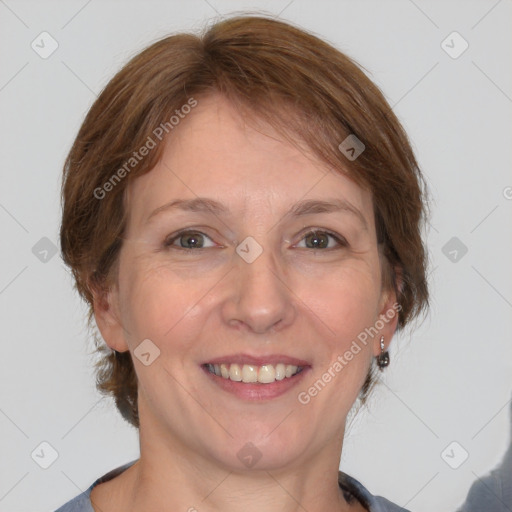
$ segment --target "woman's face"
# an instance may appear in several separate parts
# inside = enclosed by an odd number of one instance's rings
[[[139,383],[139,408],[142,438],[160,450],[182,451],[231,468],[257,467],[268,469],[297,464],[328,453],[336,459],[343,435],[346,417],[363,384],[372,357],[380,353],[379,341],[381,333],[388,344],[396,325],[396,318],[389,320],[395,297],[381,290],[381,269],[377,245],[371,193],[280,139],[268,126],[264,134],[246,125],[228,102],[217,95],[200,100],[192,113],[174,128],[158,166],[132,183],[127,203],[129,219],[120,257],[117,285],[108,293],[108,310],[96,305],[96,317],[103,336],[112,349],[131,351]]]

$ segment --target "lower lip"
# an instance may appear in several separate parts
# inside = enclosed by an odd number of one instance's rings
[[[262,401],[276,398],[286,393],[301,382],[306,374],[310,369],[310,367],[304,367],[302,371],[292,377],[266,384],[256,383],[246,383],[234,381],[216,375],[212,373],[206,368],[202,367],[203,370],[211,380],[215,384],[225,391],[230,393],[244,400],[255,401]]]

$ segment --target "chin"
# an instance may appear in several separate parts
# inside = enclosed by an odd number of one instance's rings
[[[210,444],[208,449],[213,459],[225,466],[228,471],[238,472],[255,471],[270,471],[292,466],[299,458],[303,458],[307,449],[312,447],[312,439],[306,440],[302,434],[289,428],[276,427],[279,423],[275,423],[271,429],[266,424],[264,429],[256,428],[252,425],[232,437],[224,437],[224,442],[220,442],[214,447]]]

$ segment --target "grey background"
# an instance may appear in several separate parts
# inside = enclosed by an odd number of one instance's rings
[[[453,511],[464,499],[471,483],[497,465],[510,441],[509,404],[511,398],[512,254],[512,148],[512,1],[466,1],[252,1],[192,0],[188,2],[69,1],[65,2],[0,0],[0,49],[1,166],[0,211],[1,240],[0,309],[3,340],[0,361],[0,510],[6,512],[51,511],[83,490],[105,472],[139,456],[137,434],[117,413],[113,404],[95,391],[90,352],[92,345],[85,328],[85,312],[59,255],[43,251],[58,243],[60,174],[62,163],[84,115],[101,89],[127,59],[146,45],[172,32],[202,28],[207,19],[238,10],[266,10],[316,33],[359,61],[382,89],[410,135],[433,195],[431,224],[426,236],[431,258],[430,284],[433,299],[430,316],[414,333],[395,337],[391,349],[391,365],[368,407],[355,418],[345,440],[341,467],[372,491],[414,511]],[[446,53],[440,43],[455,30],[469,43],[469,48],[455,60]],[[60,45],[50,57],[43,59],[30,46],[46,30]],[[59,456],[46,470],[41,468],[30,455],[35,451],[48,462],[50,449],[38,446],[46,440]],[[450,453],[452,465],[461,460],[462,447],[470,457],[455,470],[440,455],[453,440],[459,444]],[[452,37],[446,44],[458,52],[461,43]],[[446,245],[455,236],[459,247]]]

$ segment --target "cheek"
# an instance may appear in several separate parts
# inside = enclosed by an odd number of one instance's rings
[[[212,286],[207,279],[191,281],[190,277],[185,278],[163,266],[147,265],[136,265],[126,268],[120,282],[121,308],[124,325],[131,342],[133,349],[142,339],[149,338],[162,349],[165,343],[173,338],[173,345],[179,344],[186,345],[188,339],[193,338],[195,333],[189,329],[199,309],[194,307]],[[177,333],[183,334],[178,337]]]
[[[337,428],[338,422],[345,416],[357,397],[364,382],[373,353],[372,338],[367,333],[377,320],[378,305],[380,288],[376,274],[355,266],[332,274],[324,286],[309,289],[304,301],[321,321],[316,323],[325,327],[319,337],[320,341],[316,348],[316,365],[314,371],[301,388],[298,398],[299,403],[308,405],[321,414],[326,409],[338,412],[332,415],[328,422],[333,429]]]
[[[373,266],[360,261],[355,261],[332,271],[321,280],[314,279],[320,277],[312,275],[305,281],[300,295],[305,304],[314,311],[324,323],[332,344],[339,348],[354,339],[360,332],[374,323],[377,318],[380,294],[380,276],[378,270]]]

